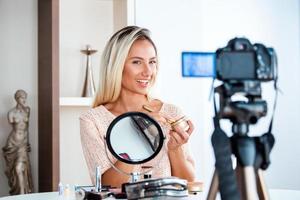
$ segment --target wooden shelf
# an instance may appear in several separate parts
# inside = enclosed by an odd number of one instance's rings
[[[91,107],[93,102],[93,98],[91,97],[60,97],[60,106],[84,106]]]

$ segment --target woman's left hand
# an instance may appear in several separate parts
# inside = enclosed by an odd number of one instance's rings
[[[172,151],[176,150],[184,144],[188,142],[189,138],[191,135],[194,129],[194,125],[193,124],[190,120],[187,120],[188,126],[189,124],[189,129],[186,131],[178,127],[178,128],[175,126],[174,130],[170,130],[169,134],[170,136],[168,143],[168,149]]]

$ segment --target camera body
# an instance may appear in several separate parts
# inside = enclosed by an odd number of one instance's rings
[[[257,43],[252,45],[248,39],[244,38],[234,38],[228,42],[227,46],[223,48],[219,48],[216,52],[216,75],[219,80],[227,82],[242,81],[246,80],[269,81],[275,79],[275,74],[276,56],[274,52],[273,48],[268,48],[261,44]]]

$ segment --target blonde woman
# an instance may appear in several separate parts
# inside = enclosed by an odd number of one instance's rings
[[[167,144],[155,158],[144,164],[138,165],[131,165],[115,160],[113,160],[115,166],[124,171],[129,173],[134,172],[141,172],[143,165],[148,166],[153,166],[152,177],[157,178],[161,177],[176,176],[191,181],[195,180],[194,162],[186,146],[190,136],[194,129],[192,122],[188,119],[189,129],[186,131],[172,131],[170,127],[166,123],[166,117],[173,119],[177,119],[183,116],[182,111],[177,107],[171,104],[165,103],[157,99],[152,99],[149,94],[151,88],[155,82],[158,69],[157,49],[149,34],[147,29],[134,26],[128,26],[115,33],[110,39],[106,45],[102,55],[101,64],[99,89],[92,109],[80,116],[81,137],[84,154],[93,183],[95,179],[95,167],[100,165],[102,174],[102,184],[120,187],[122,183],[129,181],[129,177],[119,173],[112,168],[106,156],[104,138],[109,125],[115,117],[127,112],[134,111],[145,112],[154,118],[160,123],[164,133],[167,137]],[[149,113],[143,109],[143,105],[153,108],[153,112]]]

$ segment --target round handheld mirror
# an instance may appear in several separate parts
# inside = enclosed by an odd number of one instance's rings
[[[129,112],[121,115],[115,118],[112,122],[108,128],[106,138],[107,147],[114,157],[123,162],[130,164],[139,164],[144,163],[154,158],[160,151],[163,145],[164,137],[162,130],[159,124],[152,118],[145,113],[137,112]]]
[[[106,140],[107,147],[112,154],[118,160],[130,164],[142,164],[154,158],[159,153],[163,146],[165,137],[164,137],[163,132],[159,124],[152,118],[145,113],[137,112],[128,112],[117,117],[112,121],[108,128],[105,140]],[[127,199],[137,199],[148,198],[155,199],[161,196],[182,197],[187,196],[186,181],[174,177],[153,179],[149,178],[139,181],[139,177],[144,174],[144,175],[149,171],[139,172],[135,172],[129,173],[117,168],[109,158],[107,151],[105,151],[108,159],[112,167],[118,172],[131,176],[131,182],[122,184],[122,188],[125,188]]]

